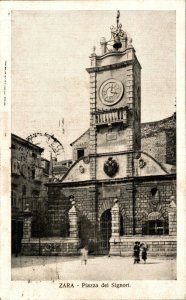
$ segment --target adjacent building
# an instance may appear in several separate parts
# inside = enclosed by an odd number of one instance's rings
[[[47,188],[44,183],[48,182],[49,162],[41,157],[41,155],[44,149],[31,143],[24,139],[12,133],[11,138],[11,196],[12,218],[12,251],[16,252],[20,250],[20,241],[22,237],[23,225],[24,210],[26,209],[26,205],[29,204],[31,209],[33,213],[39,210],[44,210],[47,202]]]

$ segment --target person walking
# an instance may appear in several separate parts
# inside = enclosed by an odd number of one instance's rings
[[[147,257],[147,252],[148,246],[144,244],[141,244],[142,253],[141,254],[142,259],[144,262],[145,263],[146,263]]]
[[[133,250],[134,264],[141,262],[140,261],[140,243],[139,242],[135,242],[135,244]]]
[[[87,264],[88,256],[88,248],[86,245],[85,247],[81,249],[81,256],[82,254],[81,259],[81,264],[85,263],[85,266]]]

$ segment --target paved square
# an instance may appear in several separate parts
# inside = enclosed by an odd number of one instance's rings
[[[140,279],[153,280],[176,280],[176,259],[154,258],[148,258],[146,265],[141,260],[140,264],[133,264],[133,259],[128,257],[123,257],[93,256],[89,256],[87,265],[81,265],[81,257],[61,257],[57,256],[55,257],[37,256],[22,256],[18,257],[12,257],[12,280],[32,280],[30,281],[39,280],[136,280]]]

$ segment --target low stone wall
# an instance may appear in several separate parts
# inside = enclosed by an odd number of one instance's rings
[[[177,249],[177,244],[176,237],[174,236],[133,236],[131,237],[123,236],[116,239],[112,238],[110,240],[110,255],[131,256],[132,256],[134,244],[137,241],[141,242],[139,243],[144,243],[148,245],[148,256],[163,256],[176,257]]]
[[[79,249],[78,251],[79,245],[79,239],[77,238],[62,238],[58,237],[60,238],[40,238],[40,241],[38,238],[22,239],[22,245],[21,254],[24,255],[44,255],[48,256],[53,255],[59,256],[74,255],[78,255],[79,253]]]

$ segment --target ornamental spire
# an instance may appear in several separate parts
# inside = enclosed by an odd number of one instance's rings
[[[117,14],[117,18],[116,16],[117,22],[117,27],[118,29],[120,15],[120,11],[118,9]]]
[[[116,17],[116,26],[117,27],[113,26],[110,27],[111,33],[110,41],[109,39],[107,42],[105,38],[102,38],[100,42],[102,47],[102,54],[106,53],[108,51],[117,51],[121,48],[122,48],[121,51],[125,50],[127,47],[127,40],[128,40],[126,32],[122,29],[122,25],[119,21],[120,17],[120,12],[118,9]],[[111,49],[109,49],[109,46],[114,47]]]
[[[113,47],[117,50],[122,47],[121,39],[127,34],[122,30],[122,25],[120,22],[119,24],[120,12],[118,9],[117,14],[116,20],[117,26],[116,28],[113,26],[110,27],[111,31],[111,41],[114,41]]]

